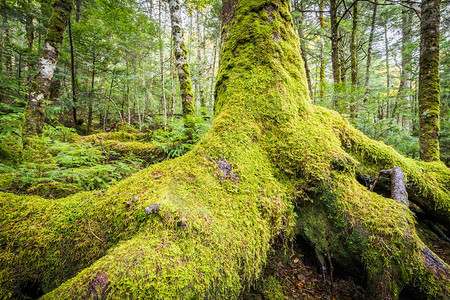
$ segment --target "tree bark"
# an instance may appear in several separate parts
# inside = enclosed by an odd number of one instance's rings
[[[325,22],[323,13],[325,2],[325,0],[321,0],[319,3],[319,20],[321,33],[320,36],[320,61],[319,82],[319,96],[322,102],[324,100],[325,96],[325,87],[326,89],[325,82],[325,57],[324,53],[325,49],[324,41],[325,27]]]
[[[437,161],[440,159],[439,150],[439,142],[440,126],[439,122],[440,112],[440,95],[439,62],[440,10],[440,0],[423,0],[421,6],[421,31],[420,54],[419,91],[419,131],[420,153],[420,158],[425,161]]]
[[[386,83],[387,101],[386,105],[387,105],[386,111],[386,115],[389,119],[390,114],[389,110],[390,100],[391,77],[390,70],[390,65],[389,61],[390,59],[389,54],[389,50],[388,29],[388,18],[386,17],[384,28],[385,49],[385,56],[386,76]]]
[[[180,84],[181,99],[182,105],[183,116],[191,115],[195,115],[194,101],[190,74],[189,69],[187,53],[184,40],[184,37],[181,20],[181,8],[179,0],[170,0],[169,5],[171,18],[172,30],[172,37],[174,44],[175,58],[175,62]]]
[[[65,29],[68,23],[73,4],[71,0],[56,0],[53,5],[53,13],[49,25],[38,65],[38,71],[34,76],[32,80],[28,96],[27,105],[25,116],[25,121],[22,132],[25,142],[28,137],[41,134],[45,117],[45,100],[48,99],[48,95],[51,83],[55,70],[64,36]]]
[[[372,53],[372,47],[374,36],[376,23],[377,9],[378,3],[377,5],[377,0],[375,0],[374,5],[371,22],[371,26],[368,43],[367,57],[366,68],[365,81],[365,85],[364,102],[367,102],[369,95],[370,90],[369,89],[370,76],[370,72]]]
[[[337,18],[337,5],[336,0],[330,0],[330,11],[331,33],[331,52],[332,66],[333,80],[335,85],[335,89],[340,84],[341,80],[341,74],[339,56],[339,26]],[[337,106],[337,103],[334,103],[334,106]]]
[[[87,133],[90,133],[91,131],[93,116],[93,102],[95,78],[95,72],[96,54],[94,51],[92,54],[92,64],[91,81],[91,85],[89,95],[88,117],[87,128]]]
[[[400,82],[397,100],[396,104],[393,111],[393,117],[398,115],[398,122],[401,126],[405,121],[401,115],[396,113],[398,108],[405,108],[411,105],[410,101],[411,89],[411,61],[412,57],[410,49],[411,41],[412,36],[411,35],[412,28],[411,27],[413,12],[410,8],[404,8],[402,11],[402,28],[401,51],[401,73]]]
[[[402,156],[386,145],[369,139],[353,127],[337,113],[311,104],[306,92],[307,84],[298,49],[299,45],[291,19],[289,0],[223,0],[224,40],[216,89],[216,116],[210,130],[195,148],[184,156],[155,165],[132,176],[101,193],[81,193],[58,201],[0,193],[0,297],[19,299],[30,286],[42,287],[43,299],[122,299],[126,298],[159,299],[199,298],[234,299],[259,276],[274,242],[292,240],[295,230],[305,238],[319,255],[329,254],[330,261],[349,272],[364,274],[368,299],[396,299],[405,286],[413,287],[418,297],[448,298],[448,266],[430,253],[415,233],[413,216],[404,206],[369,191],[356,180],[356,169],[378,170],[400,166],[408,176],[413,191],[430,209],[430,213],[450,224],[449,193],[444,183],[450,179],[448,169],[441,163],[416,163]],[[440,272],[434,273],[433,261],[439,263]],[[439,172],[439,181],[433,178]]]
[[[356,101],[357,103],[356,95],[356,91],[358,87],[358,74],[357,57],[356,42],[359,16],[358,15],[358,3],[355,3],[353,7],[353,19],[351,37],[350,51],[351,59],[351,90],[352,88],[350,107],[350,120],[354,120],[356,116]]]
[[[161,89],[161,99],[160,103],[162,111],[163,117],[163,123],[164,129],[166,129],[167,123],[167,111],[166,94],[165,85],[164,64],[164,56],[163,47],[164,43],[162,37],[162,31],[164,30],[164,26],[162,18],[162,14],[163,6],[162,8],[163,1],[159,1],[159,12],[158,17],[160,28],[159,40],[160,42],[159,49],[160,63],[160,67]]]
[[[70,50],[71,68],[71,73],[72,93],[72,102],[73,100],[72,114],[74,125],[77,125],[77,110],[76,85],[75,64],[74,51],[73,40],[70,16],[69,19],[69,23],[68,21],[69,31]]]

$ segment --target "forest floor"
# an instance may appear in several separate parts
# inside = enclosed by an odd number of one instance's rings
[[[30,161],[22,161],[16,166],[0,165],[0,190],[18,193],[37,194],[42,196],[49,195],[59,195],[51,198],[58,198],[77,191],[107,188],[110,184],[127,177],[150,164],[181,155],[189,151],[208,129],[208,124],[201,120],[194,120],[189,128],[191,132],[187,131],[186,127],[180,125],[171,132],[155,132],[145,135],[141,141],[137,134],[129,129],[113,133],[104,133],[80,138],[71,131],[57,130],[49,131],[46,137],[36,142],[36,149],[31,149],[23,156]],[[305,241],[295,240],[288,248],[276,246],[256,284],[239,297],[244,300],[321,299],[325,300],[340,299],[363,299],[365,295],[363,280],[353,278],[342,269],[334,265],[334,271],[330,274],[330,263],[327,257],[327,269],[323,272],[314,254]],[[450,239],[445,236],[440,236],[430,220],[420,220],[418,215],[418,221],[416,225],[418,234],[428,247],[446,262],[450,264]],[[415,299],[405,292],[401,295],[400,300]],[[387,191],[387,186],[379,185],[380,193]],[[72,138],[67,137],[74,134]]]
[[[259,300],[285,299],[304,300],[314,299],[329,300],[333,299],[354,300],[364,299],[365,290],[361,287],[362,283],[356,282],[348,275],[338,275],[339,272],[333,272],[334,279],[332,281],[328,270],[326,270],[323,275],[318,264],[309,248],[301,245],[304,242],[294,241],[292,248],[288,250],[291,254],[280,254],[286,250],[280,249],[276,249],[263,272],[261,281],[252,290],[245,292],[242,296],[242,300],[248,300],[252,299]]]

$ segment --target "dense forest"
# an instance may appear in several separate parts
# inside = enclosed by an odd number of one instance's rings
[[[0,0],[0,298],[5,299],[231,299],[445,299],[450,296],[450,6],[448,1],[334,0]]]

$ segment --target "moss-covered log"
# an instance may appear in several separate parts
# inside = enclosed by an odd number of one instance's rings
[[[288,240],[296,230],[314,247],[318,256],[330,255],[334,263],[366,276],[370,299],[396,299],[404,287],[413,287],[417,295],[439,299],[449,296],[449,267],[431,253],[416,235],[413,216],[405,206],[369,191],[356,180],[355,173],[362,169],[375,175],[381,170],[401,166],[412,185],[410,192],[433,214],[449,224],[449,170],[440,163],[418,163],[403,157],[386,145],[371,140],[355,129],[337,113],[312,105],[308,97],[303,63],[300,58],[298,39],[294,33],[288,0],[224,0],[223,5],[224,22],[221,66],[216,86],[216,117],[210,131],[191,152],[182,157],[155,165],[124,180],[103,193],[83,193],[55,201],[0,193],[0,298],[25,298],[27,289],[35,287],[48,299],[179,299],[203,298],[220,299],[237,298],[242,289],[257,279],[275,239]],[[159,208],[150,215],[150,206]]]
[[[53,13],[50,19],[44,44],[39,61],[38,70],[31,80],[27,103],[27,107],[25,117],[25,122],[23,128],[23,136],[26,138],[35,135],[41,135],[45,117],[45,102],[48,98],[52,80],[55,70],[63,40],[65,31],[69,20],[73,5],[73,0],[56,0],[53,5]]]
[[[440,126],[439,122],[440,110],[440,91],[439,68],[439,40],[440,32],[439,28],[440,24],[440,0],[424,0],[421,4],[421,32],[420,55],[419,90],[418,100],[419,102],[419,130],[420,152],[420,158],[425,161],[434,161],[439,160],[439,142]]]

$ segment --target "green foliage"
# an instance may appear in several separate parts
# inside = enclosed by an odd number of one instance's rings
[[[32,139],[30,145],[23,153],[24,161],[16,167],[2,165],[0,171],[7,177],[2,182],[2,186],[12,190],[54,198],[64,197],[79,191],[85,191],[103,189],[143,168],[146,164],[143,160],[130,156],[116,158],[117,153],[111,152],[104,152],[99,146],[95,146],[90,143],[73,143],[78,137],[73,130],[62,126],[46,126],[42,137]]]
[[[146,136],[146,140],[149,141],[154,142],[161,147],[169,158],[179,157],[191,150],[194,146],[210,128],[210,123],[200,116],[196,117],[189,115],[186,118],[173,120],[175,121],[170,124],[169,130],[165,131],[161,129],[151,132]]]

